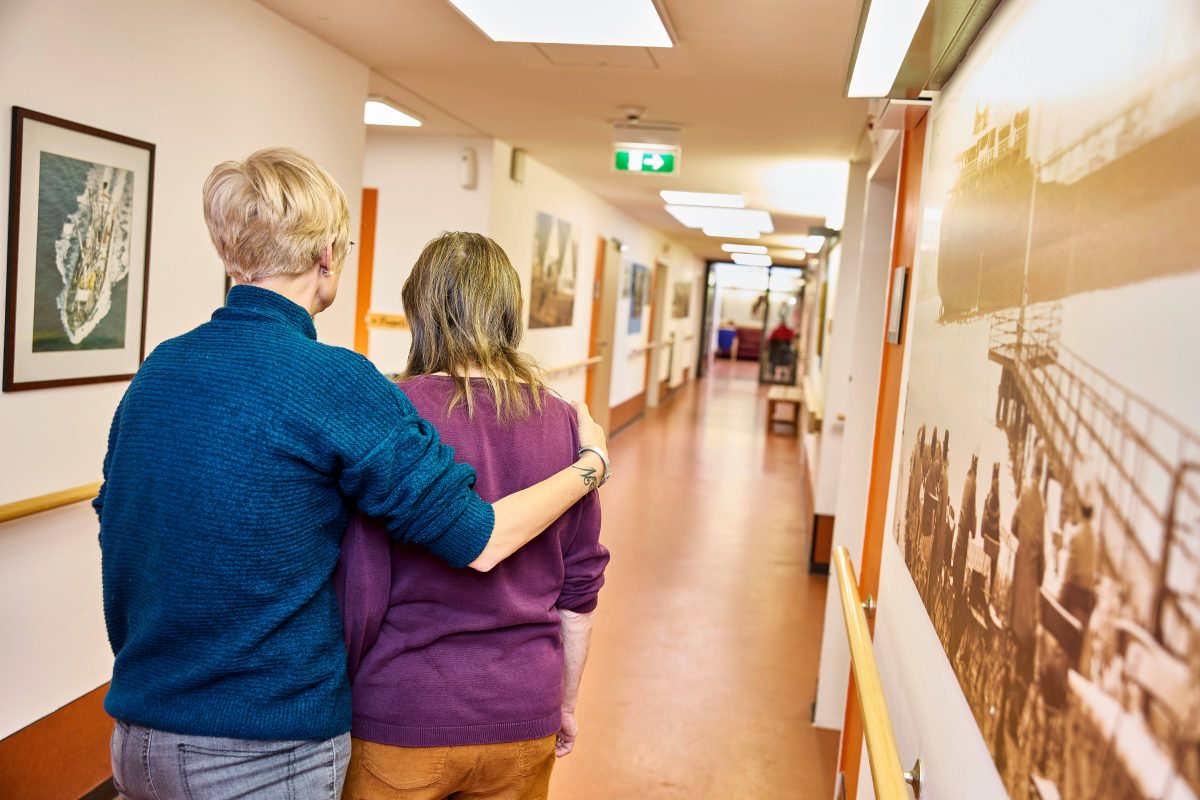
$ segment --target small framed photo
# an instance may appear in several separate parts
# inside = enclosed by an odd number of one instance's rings
[[[130,379],[144,358],[145,327],[155,149],[152,144],[14,106],[9,204],[8,257],[4,339],[3,390],[7,392]]]
[[[899,344],[901,339],[906,295],[910,267],[899,267],[893,271],[886,337],[887,342],[893,344]]]

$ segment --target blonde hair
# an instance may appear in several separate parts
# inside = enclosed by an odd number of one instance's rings
[[[451,376],[456,386],[447,411],[464,401],[472,418],[475,406],[467,375],[471,366],[478,369],[489,387],[499,419],[528,416],[530,396],[536,409],[541,411],[545,385],[535,361],[518,350],[522,332],[523,305],[519,277],[502,248],[487,236],[468,232],[449,232],[430,241],[419,256],[402,290],[403,305],[411,328],[412,342],[405,378],[442,372]]]
[[[313,160],[287,147],[259,150],[242,162],[228,161],[215,167],[203,186],[204,214],[211,238],[228,274],[243,284],[279,274],[303,274],[320,258],[331,236],[333,240],[333,268],[339,270],[349,249],[349,211],[345,195],[333,178]]]

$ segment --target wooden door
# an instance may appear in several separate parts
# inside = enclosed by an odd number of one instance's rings
[[[356,298],[354,346],[355,351],[366,356],[369,348],[369,331],[366,320],[370,310],[373,275],[373,264],[378,196],[378,190],[373,188],[364,188],[362,198],[361,225],[357,244],[358,254],[358,276]]]
[[[615,312],[621,272],[619,251],[616,245],[602,237],[598,237],[596,245],[596,259],[588,358],[600,356],[600,363],[588,368],[585,389],[585,398],[594,419],[607,431],[611,430],[610,392],[612,371],[612,342],[615,335]]]

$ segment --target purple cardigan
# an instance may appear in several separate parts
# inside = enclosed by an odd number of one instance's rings
[[[540,738],[559,731],[562,697],[563,655],[556,607],[585,613],[595,608],[609,554],[599,542],[600,508],[596,492],[591,492],[530,543],[488,573],[452,568],[420,548],[393,541],[381,524],[356,516],[349,524],[335,581],[341,601],[353,704],[353,735],[370,741],[408,747],[475,745]],[[542,411],[522,420],[500,423],[484,381],[472,379],[476,418],[469,420],[464,403],[446,414],[454,384],[447,376],[422,376],[399,384],[419,412],[455,451],[456,460],[472,465],[477,471],[476,491],[489,503],[553,475],[576,461],[579,442],[572,406],[549,395]]]

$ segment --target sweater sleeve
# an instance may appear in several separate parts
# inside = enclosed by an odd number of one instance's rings
[[[365,515],[378,519],[395,539],[424,547],[454,567],[464,567],[476,559],[489,541],[494,525],[494,510],[474,492],[475,472],[471,466],[455,462],[452,449],[441,442],[435,429],[419,416],[409,400],[396,386],[375,371],[377,382],[359,396],[367,398],[362,405],[346,410],[356,431],[353,440],[363,442],[363,427],[369,435],[364,441],[377,441],[365,454],[349,453],[338,480],[341,489]]]
[[[579,613],[586,613],[594,610],[597,605],[598,593],[604,582],[604,571],[610,558],[609,551],[600,543],[601,515],[597,491],[591,491],[579,501],[576,533],[564,554],[564,583],[555,607]]]

